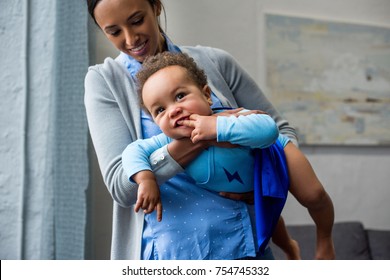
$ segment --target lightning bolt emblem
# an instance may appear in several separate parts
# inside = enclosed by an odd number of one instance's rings
[[[224,168],[223,168],[229,182],[233,182],[231,181],[236,180],[242,184],[244,184],[240,176],[237,171],[233,174],[232,174],[227,170]]]

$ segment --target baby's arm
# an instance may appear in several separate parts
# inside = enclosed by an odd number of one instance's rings
[[[135,174],[141,171],[146,170],[152,171],[151,164],[149,160],[150,155],[157,150],[167,145],[170,141],[172,140],[162,133],[158,135],[147,139],[139,139],[128,145],[122,154],[122,162],[123,168],[129,180],[133,180],[132,177]],[[160,184],[162,182],[157,182]]]
[[[230,143],[253,148],[266,148],[273,144],[277,140],[279,133],[276,123],[268,114],[251,114],[247,115],[242,115],[225,117],[220,115],[217,119],[217,141],[220,142],[231,142]]]
[[[162,206],[159,189],[154,174],[148,170],[144,170],[139,172],[132,176],[133,181],[134,181],[140,186],[138,187],[137,200],[135,206],[135,212],[138,212],[140,208],[143,209],[145,214],[148,214],[156,210],[157,214],[157,220],[160,221],[162,220]]]
[[[202,140],[211,140],[215,139],[219,142],[228,142],[230,143],[253,148],[266,148],[273,144],[276,140],[279,134],[277,126],[274,120],[268,114],[247,114],[248,110],[243,110],[241,114],[228,116],[220,115],[202,116],[195,114],[191,115],[189,120],[183,120],[180,124],[194,128],[191,137],[192,141],[195,143]]]
[[[162,216],[162,206],[160,196],[159,187],[157,183],[155,175],[153,174],[151,165],[149,161],[149,156],[157,149],[169,143],[169,138],[162,134],[148,139],[140,139],[127,146],[122,155],[122,162],[124,170],[128,176],[129,180],[137,183],[138,185],[137,200],[135,206],[135,211],[137,212],[142,208],[146,214],[153,212],[153,210],[157,210],[157,220],[161,222]]]

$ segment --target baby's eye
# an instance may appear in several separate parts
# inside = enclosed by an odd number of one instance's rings
[[[177,101],[182,99],[183,97],[184,99],[185,94],[183,93],[179,93],[176,95],[176,99]]]
[[[155,115],[161,114],[164,110],[164,108],[160,107],[155,110]]]

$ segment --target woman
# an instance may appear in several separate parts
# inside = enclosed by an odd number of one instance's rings
[[[137,196],[137,186],[129,181],[122,168],[121,155],[128,144],[139,138],[148,138],[161,132],[149,117],[141,111],[137,97],[135,75],[146,57],[163,51],[186,52],[204,69],[210,81],[215,106],[243,107],[251,109],[259,109],[270,114],[277,122],[280,132],[288,136],[296,143],[296,136],[294,131],[289,125],[276,111],[253,81],[225,51],[204,47],[176,47],[163,32],[159,24],[158,19],[163,8],[161,0],[87,0],[90,14],[106,36],[121,53],[115,60],[107,58],[104,63],[90,68],[85,78],[85,102],[90,131],[104,180],[114,200],[113,229],[111,259],[239,259],[257,256],[254,233],[250,225],[253,218],[250,207],[241,201],[231,200],[194,186],[192,181],[182,173],[182,168],[211,143],[201,142],[193,144],[188,140],[173,141],[166,149],[155,152],[151,158],[156,176],[161,181],[178,174],[160,187],[161,197],[164,207],[164,219],[160,224],[153,215],[135,214],[133,209]],[[268,249],[263,258],[272,258],[272,252]],[[330,230],[334,220],[330,217],[327,222],[331,221]],[[313,192],[313,196],[317,196],[318,192]]]

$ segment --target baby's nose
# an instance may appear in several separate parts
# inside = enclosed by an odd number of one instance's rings
[[[182,109],[178,106],[176,106],[172,108],[170,112],[170,116],[173,117],[174,117],[181,113],[182,111]]]

